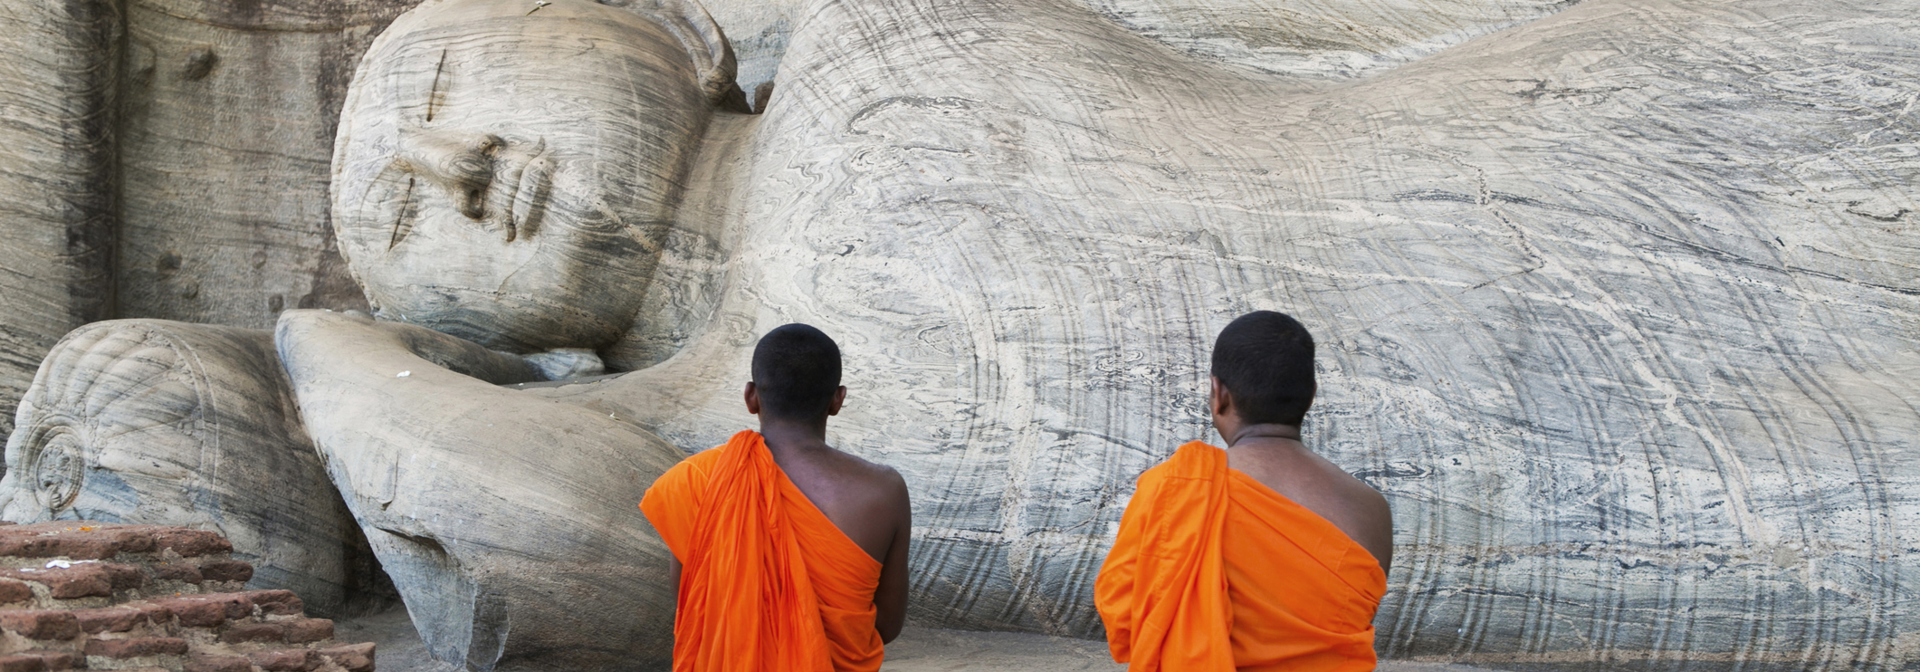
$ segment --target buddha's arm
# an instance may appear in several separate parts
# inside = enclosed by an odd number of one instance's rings
[[[664,652],[671,635],[661,624],[673,601],[667,582],[669,554],[634,508],[648,485],[681,457],[680,451],[644,430],[595,410],[545,399],[494,383],[537,379],[513,357],[417,327],[377,322],[364,316],[320,311],[287,311],[279,321],[274,339],[313,444],[324,458],[329,475],[412,611],[427,643],[441,658],[491,663],[503,653],[494,637],[505,637],[507,624],[541,623],[564,628],[596,628],[590,611],[570,610],[571,594],[605,594],[633,604],[637,617],[619,633],[641,649]]]

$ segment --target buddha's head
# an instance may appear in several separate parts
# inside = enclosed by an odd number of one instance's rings
[[[356,72],[340,123],[333,166],[333,220],[341,252],[382,318],[419,324],[503,350],[523,352],[562,347],[601,347],[617,339],[633,322],[693,155],[715,106],[736,95],[731,52],[717,26],[691,0],[623,3],[582,0],[441,0],[428,2],[396,20],[372,45]]]

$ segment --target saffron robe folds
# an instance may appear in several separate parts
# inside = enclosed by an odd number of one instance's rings
[[[682,566],[675,623],[674,672],[878,671],[883,657],[882,642],[875,627],[874,595],[882,565],[838,529],[777,466],[759,433],[742,430],[721,447],[695,454],[667,471],[647,490],[640,507]]]
[[[1117,538],[1096,581],[1096,603],[1107,631],[1112,656],[1135,672],[1224,672],[1234,670],[1364,671],[1375,667],[1372,620],[1385,589],[1385,575],[1374,557],[1331,522],[1228,466],[1226,451],[1201,442],[1189,442],[1166,462],[1143,473],[1123,518]]]

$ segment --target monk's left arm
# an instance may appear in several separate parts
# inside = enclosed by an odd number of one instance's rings
[[[908,589],[908,560],[912,525],[910,499],[904,480],[896,472],[893,476],[896,493],[889,504],[895,521],[893,538],[885,558],[874,597],[877,612],[875,626],[883,642],[890,642],[897,637],[903,627]]]

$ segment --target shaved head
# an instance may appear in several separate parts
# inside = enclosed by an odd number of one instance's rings
[[[1229,392],[1242,422],[1250,424],[1278,424],[1299,426],[1312,402],[1316,389],[1313,360],[1315,343],[1304,325],[1288,315],[1270,311],[1256,311],[1237,318],[1219,333],[1212,357],[1212,373]]]
[[[788,324],[770,331],[759,340],[752,359],[752,378],[759,395],[762,415],[781,419],[808,420],[823,418],[827,415],[834,395],[840,386],[841,360],[839,349],[833,340],[816,328],[803,324]]]

